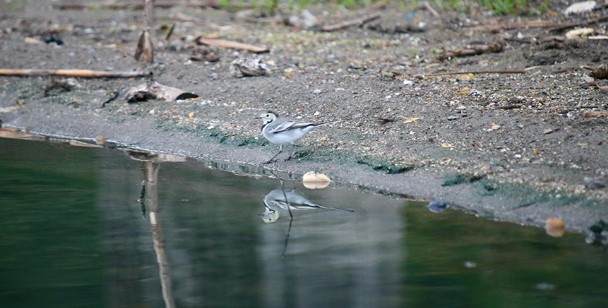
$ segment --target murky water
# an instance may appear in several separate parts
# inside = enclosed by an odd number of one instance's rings
[[[476,306],[543,307],[548,305],[598,307],[607,305],[608,257],[602,248],[586,245],[581,234],[566,234],[560,238],[551,238],[541,229],[483,220],[451,210],[433,214],[421,203],[342,189],[308,190],[289,180],[284,181],[284,191],[278,179],[238,176],[173,157],[150,158],[144,155],[130,155],[118,150],[83,148],[39,142],[0,139],[0,306],[63,306],[191,307],[216,306],[315,307]],[[286,196],[293,208],[291,221],[284,201]],[[340,209],[318,209],[313,203]]]

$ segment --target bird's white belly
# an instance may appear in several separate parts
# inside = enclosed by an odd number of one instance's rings
[[[277,134],[271,133],[263,132],[264,135],[271,143],[279,145],[291,144],[297,141],[302,138],[305,134],[314,127],[306,127],[308,128],[285,131]]]

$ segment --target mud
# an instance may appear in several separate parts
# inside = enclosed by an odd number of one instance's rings
[[[538,17],[498,17],[474,10],[467,15],[444,11],[439,18],[418,10],[413,19],[406,18],[408,7],[394,3],[383,9],[346,10],[327,5],[309,8],[320,22],[330,23],[380,11],[382,18],[369,24],[333,32],[298,30],[271,18],[239,15],[223,10],[182,8],[156,9],[155,64],[149,67],[156,82],[197,94],[200,98],[176,102],[150,101],[130,104],[120,97],[101,106],[116,93],[145,82],[145,78],[117,79],[64,79],[45,77],[0,77],[0,118],[2,125],[44,134],[93,140],[100,135],[118,144],[251,168],[289,172],[297,176],[311,170],[320,171],[345,185],[419,199],[443,199],[450,205],[483,217],[542,226],[548,217],[563,217],[569,230],[583,231],[601,219],[608,220],[608,189],[602,186],[608,174],[608,116],[588,117],[589,112],[608,111],[607,80],[590,80],[584,66],[595,67],[608,62],[607,40],[564,40],[564,31],[551,32],[546,28],[522,28],[495,31],[471,30],[475,26],[497,23],[519,23],[540,19],[561,23],[586,20],[594,16],[563,17],[556,13]],[[143,23],[142,12],[105,10],[64,11],[51,8],[52,1],[2,1],[0,5],[0,68],[81,68],[99,70],[136,70],[139,64],[132,58]],[[261,166],[277,149],[260,137],[258,115],[268,109],[304,121],[329,122],[302,139],[298,159]],[[229,66],[235,58],[252,55],[242,51],[204,47],[191,48],[193,38],[203,34],[270,48],[270,53],[257,55],[273,70],[268,76],[233,78]],[[498,41],[504,44],[504,51],[438,61],[443,52]],[[431,73],[526,69],[525,74],[490,74],[426,76]],[[217,62],[194,61],[190,58],[202,48],[220,56]],[[49,43],[26,43],[26,38],[43,39],[51,33],[56,37]],[[590,25],[599,34],[607,34],[606,22]],[[164,40],[165,31],[174,21],[176,25],[171,40]],[[552,12],[563,10],[561,4],[551,8]]]

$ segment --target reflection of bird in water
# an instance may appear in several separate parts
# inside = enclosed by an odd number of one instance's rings
[[[285,191],[280,188],[271,191],[263,197],[263,201],[265,205],[265,212],[260,215],[262,220],[266,223],[274,223],[279,219],[281,215],[290,212],[288,211],[310,210],[317,209],[340,210],[355,212],[351,210],[329,207],[314,203],[296,191],[294,190]],[[289,208],[287,207],[289,202]],[[288,204],[286,201],[287,197]]]

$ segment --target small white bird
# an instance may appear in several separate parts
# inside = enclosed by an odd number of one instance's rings
[[[263,122],[261,130],[262,135],[271,143],[279,145],[279,152],[270,159],[264,163],[271,163],[283,150],[283,145],[287,145],[289,144],[293,145],[307,133],[314,128],[325,123],[297,123],[289,118],[280,117],[275,113],[271,111],[259,115]],[[293,158],[294,151],[292,151],[286,160]]]

